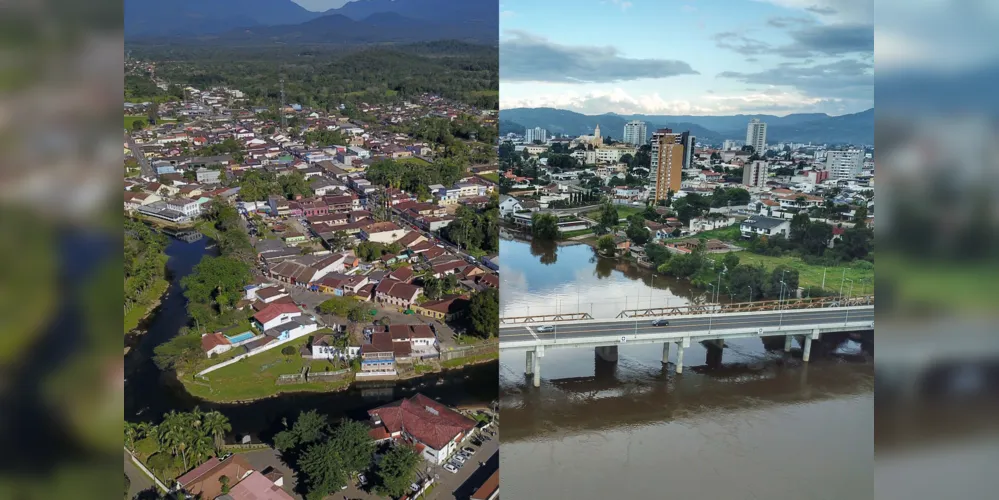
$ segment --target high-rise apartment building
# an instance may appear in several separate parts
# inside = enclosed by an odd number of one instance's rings
[[[547,142],[548,137],[547,134],[547,130],[539,127],[536,127],[532,129],[526,129],[525,136],[526,142],[531,143],[535,141],[539,141],[543,143]]]
[[[744,166],[743,179],[743,184],[752,187],[764,187],[767,181],[768,166],[769,166],[768,162],[761,160],[756,160]]]
[[[746,137],[746,145],[752,146],[754,148],[754,152],[758,154],[762,157],[766,149],[766,136],[767,124],[757,119],[752,119],[748,125]]]
[[[689,131],[686,131],[681,134],[681,144],[683,144],[684,148],[682,163],[682,168],[687,169],[692,168],[693,153],[696,140],[695,136],[691,135]]]
[[[863,168],[864,154],[863,150],[839,150],[839,151],[826,151],[826,168],[831,179],[852,179],[861,173]]]
[[[685,147],[682,134],[673,133],[671,129],[660,129],[653,133],[651,144],[651,171],[653,175],[653,193],[655,201],[667,199],[669,191],[677,192],[681,189],[682,171],[685,152]]]
[[[624,129],[623,142],[639,146],[646,144],[647,131],[646,122],[635,120],[626,123]]]

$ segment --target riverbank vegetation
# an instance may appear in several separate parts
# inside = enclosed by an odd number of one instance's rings
[[[124,222],[125,235],[124,248],[124,332],[127,333],[137,327],[140,321],[157,305],[160,298],[166,291],[168,286],[166,263],[168,259],[165,251],[168,241],[166,236],[151,229],[143,223],[125,217]]]
[[[454,220],[447,226],[440,230],[441,236],[470,254],[477,257],[497,253],[499,249],[499,223],[498,198],[493,196],[483,209],[477,210],[462,206],[456,210]]]
[[[555,214],[538,212],[532,213],[531,232],[533,237],[539,240],[550,241],[554,241],[560,239],[562,235],[558,225],[558,218]]]
[[[203,412],[196,407],[192,412],[180,412],[172,411],[164,415],[162,421],[157,425],[142,423],[124,422],[124,440],[125,446],[160,479],[169,485],[177,477],[211,457],[222,455],[225,435],[233,429],[226,416],[217,411]]]

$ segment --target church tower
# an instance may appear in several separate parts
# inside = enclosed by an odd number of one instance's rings
[[[598,146],[603,144],[603,139],[600,131],[600,127],[597,123],[594,133],[594,146]]]

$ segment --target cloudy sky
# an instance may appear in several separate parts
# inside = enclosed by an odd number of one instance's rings
[[[801,112],[824,112],[834,115],[858,112],[873,107],[873,74],[874,52],[873,3],[868,0],[551,0],[500,0],[501,23],[500,38],[501,104],[502,108],[548,106],[590,114],[611,112],[622,113],[711,115],[762,112],[780,115]]]

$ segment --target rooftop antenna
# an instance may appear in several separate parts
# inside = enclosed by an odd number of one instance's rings
[[[279,109],[281,120],[282,133],[287,131],[287,120],[285,112],[285,93],[284,84],[285,80],[283,74],[280,78],[280,104]]]

